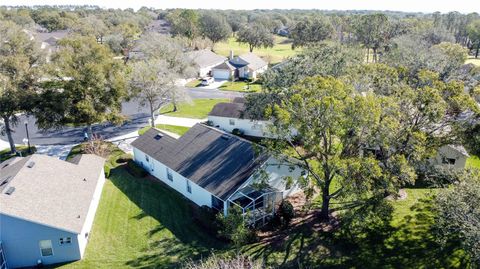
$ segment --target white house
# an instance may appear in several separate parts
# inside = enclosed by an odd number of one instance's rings
[[[284,197],[298,190],[297,184],[287,184],[286,176],[294,180],[302,176],[302,170],[290,163],[280,163],[273,158],[261,152],[249,141],[202,124],[196,124],[178,140],[156,129],[152,128],[132,143],[134,155],[134,160],[151,174],[199,206],[207,206],[228,214],[228,207],[239,206],[252,222],[265,219],[274,213],[275,205]],[[251,187],[253,183],[261,181],[268,184],[261,189]]]
[[[234,99],[232,103],[219,103],[214,106],[208,116],[209,124],[222,130],[232,133],[236,128],[245,135],[255,137],[272,137],[268,129],[272,123],[267,120],[259,120],[251,119],[245,109],[244,98],[238,97]]]
[[[212,70],[212,76],[216,79],[229,79],[233,80],[238,79],[249,79],[253,80],[257,79],[260,74],[268,70],[268,63],[258,56],[250,52],[241,55],[233,58],[233,52],[231,52],[229,60],[228,65],[222,64],[215,66]]]
[[[433,165],[440,165],[446,167],[450,167],[456,169],[465,169],[466,161],[469,155],[464,147],[460,145],[446,145],[439,148],[436,156],[432,160]]]
[[[105,179],[103,168],[104,164],[104,159],[94,155],[79,155],[70,162],[63,161],[53,157],[35,154],[27,157],[11,159],[0,164],[0,240],[3,254],[8,268],[31,267],[40,264],[52,264],[78,260],[83,257],[99,202]]]
[[[219,55],[207,49],[202,49],[204,50],[200,50],[192,51],[187,53],[187,57],[192,60],[195,64],[197,68],[197,76],[202,78],[204,77],[211,76],[211,72],[214,67],[223,63],[227,60],[227,58]]]

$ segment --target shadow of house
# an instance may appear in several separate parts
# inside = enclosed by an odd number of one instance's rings
[[[129,200],[141,209],[141,213],[132,217],[139,221],[147,217],[151,217],[160,223],[145,234],[149,241],[148,246],[148,253],[146,248],[140,256],[125,262],[126,266],[141,268],[173,268],[177,267],[179,261],[184,261],[190,259],[197,259],[204,256],[209,256],[213,249],[220,250],[225,248],[225,244],[210,236],[192,221],[192,207],[190,202],[161,182],[150,177],[140,179],[132,176],[126,172],[124,166],[119,166],[111,171],[110,180],[121,192],[127,196]],[[174,237],[155,237],[156,233],[160,233],[166,229],[172,233]]]

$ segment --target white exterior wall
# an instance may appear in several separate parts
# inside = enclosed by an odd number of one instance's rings
[[[258,78],[258,76],[266,71],[267,71],[268,67],[268,65],[265,65],[265,66],[257,70],[251,72],[251,74],[250,78],[254,80]]]
[[[103,188],[105,181],[105,176],[104,169],[102,169],[98,179],[96,188],[95,189],[93,197],[90,203],[89,209],[81,232],[78,236],[78,240],[79,244],[81,258],[83,258],[85,251],[86,246],[90,237],[93,224],[96,212],[100,201]]]
[[[442,166],[447,167],[452,167],[455,169],[464,169],[466,164],[467,157],[456,150],[449,146],[443,146],[438,149],[438,152],[436,156],[433,160],[433,164]],[[442,158],[455,159],[455,164],[451,165],[452,164],[445,164],[442,162]]]
[[[187,198],[195,203],[200,206],[207,205],[205,206],[211,207],[212,205],[211,193],[199,186],[193,182],[187,179],[172,169],[170,169],[171,173],[173,176],[173,181],[170,181],[167,176],[167,167],[163,164],[149,156],[149,162],[146,161],[146,154],[136,148],[133,148],[134,158],[135,162],[145,168],[149,173],[175,190],[180,193]],[[187,180],[190,181],[190,184],[192,192],[191,193],[187,192]]]
[[[245,135],[249,136],[260,137],[272,137],[268,133],[268,125],[271,123],[267,121],[256,121],[248,119],[240,119],[223,117],[213,116],[208,116],[208,120],[212,122],[213,126],[220,126],[217,128],[231,133],[236,128],[242,131]],[[230,120],[233,120],[235,124],[230,126]]]
[[[218,65],[223,63],[223,61],[216,63],[210,66],[199,68],[199,69],[198,73],[199,77],[203,78],[208,76],[208,75],[213,68]]]

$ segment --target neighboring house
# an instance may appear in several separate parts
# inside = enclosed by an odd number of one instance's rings
[[[170,34],[171,26],[168,21],[161,19],[151,21],[145,28],[145,31],[148,32],[154,32],[162,34]]]
[[[197,69],[197,76],[202,78],[204,77],[211,76],[211,72],[214,67],[224,63],[228,59],[225,57],[217,54],[207,49],[202,49],[204,50],[199,50],[187,52],[187,57],[192,60],[195,64]]]
[[[132,143],[135,162],[145,168],[149,173],[199,206],[208,206],[226,214],[231,206],[238,206],[250,222],[256,222],[272,216],[278,203],[285,197],[298,190],[297,184],[288,184],[284,177],[289,176],[293,179],[298,179],[302,174],[301,169],[291,164],[281,164],[273,158],[262,152],[260,147],[256,147],[249,141],[202,124],[196,124],[178,140],[154,128],[151,129]],[[253,188],[260,178],[267,184],[260,188]]]
[[[244,98],[238,97],[231,103],[219,103],[214,106],[208,116],[209,124],[220,129],[231,133],[233,130],[237,129],[245,135],[255,137],[272,137],[269,133],[268,127],[272,123],[267,120],[257,120],[251,119],[246,111],[244,102],[245,102]]]
[[[434,165],[439,165],[447,167],[451,167],[457,169],[464,169],[466,164],[466,160],[468,159],[469,155],[464,147],[460,145],[446,145],[439,148],[436,157],[431,160]]]
[[[35,39],[41,42],[41,49],[46,50],[49,56],[58,49],[58,41],[64,38],[69,34],[69,30],[59,30],[61,31],[45,32],[40,32],[34,33],[34,34]]]
[[[104,164],[104,159],[94,155],[79,155],[69,162],[45,155],[36,154],[23,158],[19,157],[0,163],[0,238],[2,250],[6,259],[6,264],[8,268],[37,266],[39,264],[52,264],[78,260],[83,257],[99,202],[105,179],[103,168]]]
[[[220,64],[214,67],[212,76],[216,79],[231,79],[233,80],[238,79],[249,79],[254,80],[258,78],[259,74],[265,72],[268,68],[268,63],[258,56],[250,52],[233,58],[233,51],[230,54],[229,62],[228,60],[229,65]],[[233,79],[232,78],[232,74],[231,67],[234,67],[233,75]]]
[[[285,26],[281,27],[281,28],[277,30],[277,34],[284,37],[288,37],[290,33],[289,28]]]

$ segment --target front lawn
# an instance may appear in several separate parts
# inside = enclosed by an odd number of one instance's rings
[[[259,92],[261,89],[261,84],[255,83],[249,83],[245,81],[240,81],[230,82],[230,81],[225,83],[218,89],[225,91],[229,91],[248,92]]]
[[[22,145],[20,146],[16,146],[16,149],[18,154],[13,154],[10,152],[10,148],[5,149],[1,151],[0,152],[0,162],[2,162],[9,159],[13,157],[19,156],[23,156],[23,157],[27,156],[36,152],[36,148],[35,146],[31,146],[31,151],[29,154],[28,150],[28,146],[24,146]]]
[[[176,268],[180,262],[209,255],[213,250],[223,246],[223,244],[217,241],[195,225],[192,221],[192,210],[188,202],[179,194],[173,190],[150,178],[136,178],[130,175],[123,167],[119,166],[111,171],[110,177],[105,184],[84,259],[79,261],[63,265],[62,268]]]
[[[287,58],[295,55],[302,51],[298,48],[293,51],[291,47],[292,41],[285,37],[275,36],[275,45],[271,48],[254,48],[253,53],[261,57],[265,60],[270,64],[273,65],[281,62]],[[231,49],[236,56],[249,52],[249,48],[247,44],[242,44],[237,42],[235,38],[232,37],[225,41],[215,44],[214,51],[218,54],[228,57],[230,54]]]
[[[222,102],[228,102],[230,99],[195,99],[190,103],[181,103],[177,105],[177,111],[173,112],[173,108],[174,108],[172,104],[165,106],[160,109],[160,114],[167,116],[178,117],[192,118],[199,119],[203,119],[207,117],[209,112],[210,112],[215,104]]]
[[[185,84],[185,87],[192,88],[200,86],[201,82],[201,80],[199,79],[195,79]]]
[[[185,133],[190,129],[189,127],[179,126],[170,125],[162,124],[157,124],[155,127],[158,129],[163,130],[177,134],[181,136]],[[142,135],[152,127],[150,126],[146,126],[139,130],[137,134]]]

